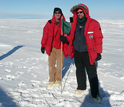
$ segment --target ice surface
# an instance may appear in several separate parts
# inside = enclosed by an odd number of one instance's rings
[[[48,83],[49,78],[48,63],[48,58],[47,54],[43,54],[39,51],[41,46],[40,44],[42,36],[43,28],[47,21],[47,19],[0,19],[0,107],[123,107],[124,105],[124,46],[124,20],[99,20],[101,25],[104,38],[103,41],[103,49],[102,60],[98,62],[98,70],[99,82],[100,86],[99,86],[102,103],[100,104],[95,104],[92,99],[90,91],[89,83],[87,80],[87,89],[80,98],[74,95],[74,90],[75,92],[77,86],[75,72],[75,68],[74,61],[69,59],[64,59],[63,74],[63,79],[62,86],[63,92],[61,95],[61,89],[54,87],[53,90],[47,90],[46,87]]]

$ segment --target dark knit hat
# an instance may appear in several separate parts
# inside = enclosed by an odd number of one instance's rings
[[[56,11],[58,11],[62,14],[61,15],[63,14],[61,9],[57,7],[55,8],[54,9],[54,13],[53,11],[54,15]]]

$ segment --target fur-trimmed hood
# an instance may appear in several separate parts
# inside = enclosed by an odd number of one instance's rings
[[[86,17],[89,17],[89,10],[87,6],[83,4],[79,4],[74,6],[69,10],[74,14],[75,13],[77,9],[82,9],[85,14]]]

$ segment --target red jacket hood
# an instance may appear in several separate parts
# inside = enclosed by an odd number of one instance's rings
[[[53,15],[53,16],[51,20],[53,23],[56,23],[56,20],[54,14]],[[65,20],[65,18],[63,14],[62,13],[61,19]],[[61,23],[61,20],[60,21]]]
[[[74,6],[73,6],[70,11],[75,15],[76,13],[77,8],[78,9],[82,9],[84,13],[86,18],[90,17],[89,16],[89,10],[87,6],[83,4],[79,4]],[[76,14],[76,16],[77,16],[77,15]]]

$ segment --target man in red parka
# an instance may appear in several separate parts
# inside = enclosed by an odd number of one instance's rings
[[[59,38],[61,34],[61,18],[63,18],[65,20],[64,16],[61,9],[59,8],[54,8],[53,16],[52,19],[47,22],[43,30],[43,36],[41,42],[41,51],[44,55],[45,50],[48,55],[49,55],[48,59],[49,63],[49,83],[47,87],[47,89],[51,89],[55,83],[56,88],[57,87],[61,85],[62,74],[61,76],[61,63],[62,65],[63,67],[63,59],[65,55],[66,59],[68,55],[68,49],[67,51],[68,47],[67,49],[68,46],[66,42],[64,43],[63,41],[62,51],[63,51],[61,54],[61,42]],[[62,56],[62,60],[61,62],[61,58]],[[64,55],[63,54],[64,52]]]
[[[103,37],[101,29],[99,22],[89,17],[89,10],[87,6],[83,4],[79,4],[74,6],[73,6],[70,11],[74,14],[73,15],[71,26],[71,29],[70,34],[66,37],[60,37],[62,38],[66,38],[68,42],[69,41],[69,51],[70,58],[74,58],[75,63],[76,67],[76,72],[77,82],[78,86],[76,91],[75,92],[76,95],[81,95],[86,89],[86,80],[85,67],[87,72],[90,84],[91,92],[94,102],[99,103],[101,103],[101,99],[100,99],[98,82],[97,71],[95,64],[95,61],[97,61],[101,59],[102,47],[102,41]],[[62,41],[64,41],[63,39]]]

